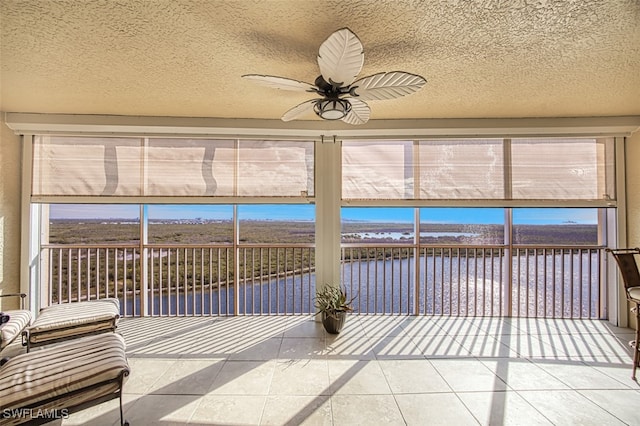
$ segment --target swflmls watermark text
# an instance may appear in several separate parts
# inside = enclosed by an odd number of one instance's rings
[[[0,414],[0,417],[4,419],[28,419],[32,420],[37,419],[48,419],[52,420],[61,419],[65,419],[69,417],[69,410],[65,408],[61,409],[33,409],[19,408],[17,409],[3,409]]]

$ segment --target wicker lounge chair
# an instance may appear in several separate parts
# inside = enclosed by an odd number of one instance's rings
[[[0,425],[14,425],[23,423],[36,424],[46,423],[58,418],[64,418],[69,414],[115,398],[120,398],[120,424],[126,425],[123,415],[122,396],[123,385],[130,372],[125,353],[125,344],[122,336],[116,333],[104,333],[99,335],[85,337],[18,355],[10,359],[0,367]]]
[[[633,350],[633,360],[632,379],[636,381],[636,371],[640,364],[640,272],[638,268],[635,256],[640,254],[640,248],[623,248],[621,249],[607,249],[607,251],[612,253],[619,267],[620,272],[623,279],[625,293],[628,301],[634,306],[631,310],[636,317],[635,339],[629,343]]]

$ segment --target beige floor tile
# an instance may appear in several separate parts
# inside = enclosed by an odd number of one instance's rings
[[[325,338],[326,333],[321,322],[317,321],[316,322],[315,317],[312,319],[292,318],[287,324],[284,331],[284,337],[289,338]]]
[[[249,321],[243,324],[245,327],[241,339],[250,343],[256,341],[262,341],[271,338],[280,338],[282,337],[290,322],[290,318],[283,316],[265,316],[258,322],[249,318]]]
[[[390,394],[391,391],[386,378],[381,368],[376,360],[359,361],[337,360],[329,360],[328,362],[331,393],[336,394]]]
[[[383,425],[387,426],[401,425],[405,425],[405,422],[394,398],[392,395],[334,395],[331,400],[332,404],[333,422],[334,425]]]
[[[275,365],[273,377],[269,391],[269,395],[305,395],[309,396],[330,394],[330,388],[328,364],[326,360],[318,359],[308,359],[306,360],[280,360]]]
[[[128,360],[131,372],[123,388],[124,393],[129,394],[144,394],[149,392],[156,381],[166,372],[172,369],[176,366],[177,360],[173,359],[139,358],[130,358]]]
[[[533,335],[548,334],[557,334],[559,331],[557,327],[558,321],[554,319],[540,318],[509,318],[512,326],[523,332]]]
[[[268,338],[264,340],[255,342],[242,342],[238,344],[235,352],[229,355],[229,360],[245,360],[262,361],[276,359],[280,350],[282,339],[280,336],[275,338]]]
[[[578,392],[616,417],[629,425],[640,424],[640,390],[609,390],[605,392],[598,390],[583,390]]]
[[[484,332],[492,336],[526,334],[526,331],[521,330],[508,318],[480,317],[482,318],[475,318],[468,320],[473,322],[474,325]]]
[[[437,320],[437,324],[441,329],[443,333],[452,336],[464,336],[480,334],[487,334],[478,327],[472,319],[453,317],[442,317]]]
[[[375,340],[372,349],[377,359],[424,359],[424,355],[412,338],[402,335],[397,336],[392,336],[381,338]]]
[[[559,425],[563,425],[600,426],[604,425],[611,426],[625,424],[576,391],[570,390],[562,390],[552,391],[546,390],[544,391],[524,391],[518,392],[520,396],[533,406],[536,410],[540,412],[554,424]]]
[[[266,395],[268,394],[276,363],[275,361],[226,361],[215,378],[209,390],[209,394],[246,395]]]
[[[148,390],[149,393],[171,395],[203,395],[207,393],[211,387],[216,377],[224,365],[225,360],[210,361],[212,360],[192,360],[182,360],[176,363],[165,372],[159,378]]]
[[[188,422],[195,410],[198,404],[198,396],[170,395],[143,395],[132,404],[125,409],[125,417],[131,425],[139,426],[168,425],[183,425]]]
[[[72,414],[61,422],[63,426],[88,425],[108,426],[120,424],[120,413],[119,408],[120,402],[118,398],[111,400],[86,409]],[[123,407],[126,411],[127,405],[127,401],[129,401],[129,405],[136,400],[136,398],[127,394],[123,399]],[[126,421],[128,419],[124,416]]]
[[[515,426],[522,425],[532,426],[537,425],[552,425],[552,423],[515,392],[511,391],[503,391],[499,392],[465,392],[457,394],[464,404],[481,424],[494,426],[511,425]]]
[[[612,378],[632,388],[640,388],[640,384],[638,382],[631,380],[632,370],[632,360],[627,361],[629,362],[618,363],[585,362],[585,364]],[[637,374],[638,378],[640,378],[640,369],[638,369]]]
[[[266,396],[224,395],[206,395],[201,397],[190,419],[189,424],[212,425],[259,425],[266,399]]]
[[[507,346],[517,353],[519,357],[543,359],[567,359],[568,355],[559,348],[554,347],[540,340],[539,336],[534,336],[527,334],[511,334],[507,335],[502,335],[499,337],[499,341]]]
[[[132,372],[124,387],[125,416],[133,425],[158,424],[287,424],[335,425],[420,424],[518,424],[522,418],[529,424],[603,424],[634,423],[633,401],[639,400],[640,388],[631,378],[631,359],[626,343],[633,330],[613,327],[608,322],[532,319],[363,316],[350,315],[345,329],[338,335],[329,335],[313,317],[155,318],[126,319],[122,321]],[[77,413],[59,424],[113,424],[118,422],[117,400]]]
[[[509,388],[516,390],[533,390],[556,389],[569,389],[568,386],[548,373],[537,365],[526,359],[501,358],[495,359],[481,359],[482,363],[505,382],[508,383]]]
[[[470,357],[471,355],[468,349],[453,337],[448,335],[438,335],[434,336],[424,336],[412,338],[419,350],[423,353],[426,358],[438,358],[461,357]]]
[[[362,360],[369,359],[375,359],[375,353],[373,350],[374,346],[378,343],[378,339],[363,337],[346,337],[339,334],[336,338],[328,337],[326,340],[326,351],[325,351],[327,359],[358,359]]]
[[[630,352],[627,346],[621,344],[615,337],[598,334],[584,334],[575,334],[567,335],[555,334],[538,337],[540,340],[570,356],[571,359],[577,359],[585,361],[606,362],[619,362],[630,359]]]
[[[481,362],[474,359],[470,358],[465,360],[455,359],[438,359],[430,360],[434,367],[452,389],[456,392],[479,391],[500,391],[505,390],[507,386],[505,382],[492,372]]]
[[[273,426],[288,425],[321,426],[330,426],[333,424],[332,419],[331,403],[329,395],[319,396],[297,396],[279,395],[267,397],[264,411],[262,415],[261,425],[275,425]]]
[[[359,319],[364,332],[367,337],[374,337],[378,338],[382,337],[397,336],[403,334],[402,319],[401,317],[393,316],[361,316]]]
[[[285,338],[282,339],[278,359],[300,359],[323,358],[326,356],[326,346],[325,339],[316,337],[308,338]]]
[[[429,425],[437,426],[440,425],[445,426],[454,425],[458,426],[473,425],[479,425],[470,412],[460,401],[454,393],[432,393],[430,394],[412,394],[396,395],[395,397],[406,424],[410,426],[414,425],[418,426]]]
[[[517,352],[513,350],[507,345],[503,344],[500,340],[495,339],[487,334],[481,333],[483,334],[467,335],[463,335],[455,336],[455,340],[461,344],[464,349],[468,351],[471,356],[480,357],[517,357]]]
[[[629,389],[631,383],[625,384],[608,376],[602,372],[594,368],[588,366],[580,362],[548,361],[550,362],[537,362],[535,363],[548,373],[567,385],[573,389]]]
[[[560,319],[550,320],[558,331],[558,333],[565,334],[591,334],[595,333],[600,334],[609,334],[614,331],[618,330],[621,331],[626,329],[613,326],[607,320],[581,320],[577,319],[568,321]]]
[[[437,335],[446,334],[437,323],[437,322],[430,317],[410,317],[401,321],[400,323],[403,329],[404,334],[410,337],[430,336]]]
[[[435,369],[429,360],[424,359],[422,360],[417,359],[415,360],[379,360],[378,362],[385,376],[393,394],[416,393],[451,392],[450,386],[446,383],[442,377]]]

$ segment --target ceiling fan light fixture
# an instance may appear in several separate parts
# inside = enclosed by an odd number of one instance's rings
[[[317,101],[314,106],[314,110],[318,116],[324,119],[329,120],[338,120],[344,118],[351,110],[351,105],[349,101],[344,99],[326,99]]]

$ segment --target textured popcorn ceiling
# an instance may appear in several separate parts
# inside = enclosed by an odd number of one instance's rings
[[[308,0],[258,1],[117,0],[0,0],[1,28],[0,111],[25,112],[276,119],[293,106],[309,98],[306,94],[281,91],[258,86],[239,77],[247,73],[278,75],[312,83],[319,73],[316,58],[319,45],[335,30],[347,26],[359,36],[366,52],[362,76],[384,71],[402,70],[422,75],[429,81],[420,93],[396,100],[370,102],[373,120],[409,118],[611,116],[616,115],[640,115],[640,2],[636,0],[532,0],[318,1]]]

